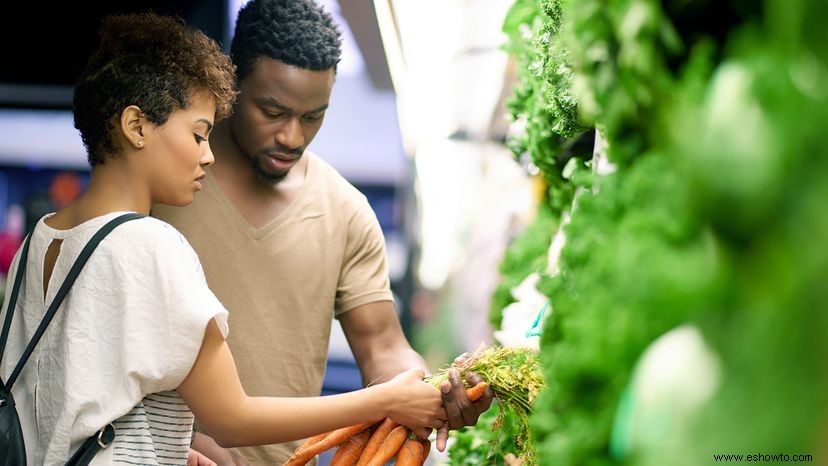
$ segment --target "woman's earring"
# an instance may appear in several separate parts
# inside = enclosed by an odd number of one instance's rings
[[[143,146],[144,142],[143,140],[138,140],[137,143],[138,146],[141,147]]]

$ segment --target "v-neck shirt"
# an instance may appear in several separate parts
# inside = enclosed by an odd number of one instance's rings
[[[261,228],[251,226],[223,191],[211,171],[203,181],[203,189],[191,204],[182,208],[157,206],[151,214],[166,221],[181,231],[199,255],[210,287],[230,311],[230,324],[234,329],[227,341],[234,355],[243,385],[250,395],[313,396],[321,392],[332,320],[363,304],[392,300],[382,230],[366,198],[327,163],[313,153],[305,152],[308,158],[304,184],[296,196],[284,210]],[[294,446],[281,446],[242,449],[249,460],[268,458],[269,463],[287,460]],[[265,457],[265,450],[277,453]]]

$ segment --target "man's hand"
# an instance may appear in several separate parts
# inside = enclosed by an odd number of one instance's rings
[[[217,464],[208,458],[206,456],[191,448],[189,450],[187,461],[187,466],[217,466]]]
[[[467,426],[475,425],[479,416],[489,408],[494,398],[492,390],[488,387],[482,397],[474,402],[469,400],[458,370],[451,368],[448,373],[448,381],[443,383],[440,387],[448,421],[437,432],[437,449],[441,452],[445,450],[449,431]],[[472,387],[483,380],[480,376],[474,373],[468,373],[466,379]],[[467,355],[463,354],[454,360],[454,365],[461,364]]]
[[[192,447],[188,456],[188,461],[187,466],[247,466],[247,463],[241,457],[231,450],[223,448],[216,443],[212,437],[200,432],[194,432]],[[199,462],[199,457],[204,458],[204,462]],[[195,463],[193,459],[194,455],[197,455]]]

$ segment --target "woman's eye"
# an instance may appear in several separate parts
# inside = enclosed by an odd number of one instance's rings
[[[196,142],[199,144],[200,144],[203,142],[207,141],[207,138],[196,133],[194,133],[194,137]]]

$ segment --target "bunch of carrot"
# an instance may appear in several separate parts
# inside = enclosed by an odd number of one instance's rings
[[[317,455],[331,448],[339,447],[329,466],[382,466],[394,457],[396,466],[421,466],[429,455],[431,441],[418,439],[410,430],[388,418],[383,421],[375,423],[366,423],[345,427],[309,438],[298,448],[284,466],[301,466]],[[467,390],[467,397],[474,402],[483,395],[488,387],[487,382],[481,382]]]

